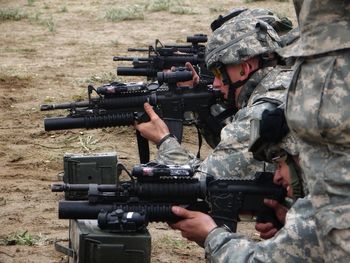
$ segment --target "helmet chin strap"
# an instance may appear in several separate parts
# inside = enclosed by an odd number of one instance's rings
[[[246,79],[234,82],[232,82],[227,72],[226,68],[222,66],[219,69],[222,76],[222,81],[224,85],[228,85],[229,86],[228,91],[228,93],[226,101],[227,105],[232,108],[232,107],[238,110],[238,109],[236,105],[235,94],[236,89],[237,89],[247,83],[250,77],[254,74],[256,70],[253,71],[249,73],[248,77]]]

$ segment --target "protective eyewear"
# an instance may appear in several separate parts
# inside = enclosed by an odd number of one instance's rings
[[[219,79],[222,79],[222,74],[219,68],[215,67],[212,67],[211,70],[215,77]]]

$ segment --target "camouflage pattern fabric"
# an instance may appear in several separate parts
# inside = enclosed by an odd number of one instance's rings
[[[348,262],[350,255],[350,134],[350,50],[330,52],[322,56],[299,58],[293,82],[288,93],[286,116],[289,126],[301,140],[299,144],[301,164],[310,193],[312,202],[314,206],[317,229],[317,233],[321,244],[327,252],[325,256],[328,262]]]
[[[297,56],[295,75],[287,96],[286,117],[289,126],[301,140],[299,144],[301,164],[310,193],[312,203],[314,207],[317,232],[320,244],[326,252],[324,256],[327,262],[349,262],[350,254],[350,111],[350,93],[350,1],[346,0],[293,0],[298,18],[301,35],[299,41],[283,50],[280,53],[286,56]]]
[[[167,139],[160,147],[157,156],[157,162],[165,164],[189,164],[193,166],[203,173],[211,174],[218,177],[246,177],[253,176],[256,171],[261,171],[265,170],[265,163],[254,160],[252,155],[248,150],[250,135],[250,121],[252,116],[260,114],[268,107],[270,103],[277,103],[278,98],[282,99],[289,84],[287,80],[291,78],[291,71],[285,70],[278,68],[273,69],[269,68],[269,72],[260,82],[257,89],[265,92],[265,96],[259,93],[259,96],[256,102],[247,107],[240,109],[236,114],[233,121],[222,129],[221,136],[221,141],[211,154],[201,163],[194,155],[189,153],[184,149],[172,138]],[[271,100],[269,98],[271,93]],[[259,74],[260,76],[265,74]]]
[[[207,258],[213,263],[220,262],[233,262],[237,263],[256,262],[274,262],[278,263],[301,262],[323,262],[322,256],[324,253],[319,245],[315,230],[315,223],[313,220],[313,209],[309,198],[305,197],[297,200],[287,214],[285,226],[272,238],[264,241],[259,242],[251,241],[243,235],[229,232],[222,228],[218,228],[212,231],[207,237],[205,241],[205,249]]]
[[[281,15],[274,11],[264,8],[255,8],[251,9],[247,9],[232,19],[237,20],[252,18],[261,20],[267,23],[272,26],[279,35],[283,34],[287,32],[292,29],[293,26],[291,21],[288,18]],[[246,8],[239,7],[241,8],[236,8],[231,10],[230,13],[240,10],[244,10]]]
[[[282,56],[287,57],[308,56],[326,53],[332,51],[350,48],[350,36],[349,32],[350,28],[350,1],[346,0],[294,0],[294,4],[298,19],[301,36],[299,40],[279,52]]]
[[[205,60],[208,68],[210,68],[216,63],[221,63],[225,65],[232,64],[238,64],[255,56],[271,52],[282,46],[281,41],[275,30],[268,24],[261,20],[251,18],[238,20],[232,19],[224,24],[214,32],[212,36],[208,41],[206,47],[206,55]]]

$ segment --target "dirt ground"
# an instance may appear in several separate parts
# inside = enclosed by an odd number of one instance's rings
[[[58,180],[57,175],[62,169],[62,159],[65,152],[78,153],[116,151],[119,159],[129,168],[138,163],[138,158],[133,128],[127,127],[98,130],[75,130],[51,132],[45,132],[43,126],[43,118],[49,114],[38,111],[40,104],[51,102],[63,102],[85,97],[87,84],[99,85],[116,79],[115,70],[117,63],[112,61],[112,55],[128,55],[126,51],[127,47],[145,47],[153,42],[157,38],[166,43],[183,43],[186,36],[201,33],[210,34],[209,23],[220,14],[237,6],[266,7],[278,10],[283,14],[291,16],[293,10],[291,2],[263,1],[246,4],[244,1],[210,1],[206,0],[172,1],[175,6],[183,7],[186,14],[179,14],[168,11],[155,12],[144,9],[144,20],[136,20],[113,22],[104,18],[109,9],[137,5],[145,7],[153,1],[134,0],[126,1],[100,0],[71,1],[49,0],[44,1],[0,0],[0,13],[9,8],[16,8],[25,15],[17,21],[0,18],[0,171],[0,235],[2,240],[14,233],[27,233],[40,236],[40,240],[34,246],[18,245],[0,245],[0,263],[48,263],[67,262],[67,258],[54,250],[53,244],[54,240],[67,240],[67,221],[58,219],[57,210],[57,202],[63,195],[51,193],[50,184]],[[204,252],[202,248],[183,239],[180,234],[171,230],[164,224],[157,223],[150,226],[153,244],[152,262],[204,262]],[[185,128],[184,145],[194,153],[197,148],[197,138],[193,129]],[[246,224],[242,223],[238,231],[256,237],[251,223]],[[205,158],[210,149],[205,145],[202,154]],[[51,112],[51,117],[65,112]],[[124,81],[136,80],[129,78],[119,78]]]

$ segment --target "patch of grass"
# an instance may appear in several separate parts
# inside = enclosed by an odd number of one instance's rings
[[[264,0],[245,0],[246,3],[257,2],[266,1]],[[289,0],[287,0],[287,1],[288,1]]]
[[[60,7],[59,11],[60,13],[64,13],[68,12],[67,6],[65,5],[61,7]]]
[[[44,100],[45,105],[46,104],[55,102],[55,98],[53,97],[46,96]]]
[[[13,245],[24,245],[28,246],[39,245],[43,245],[48,243],[48,239],[42,235],[41,234],[37,235],[31,234],[26,230],[24,231],[18,231],[11,234],[7,236],[0,238],[0,244],[8,246]]]
[[[190,8],[186,6],[185,7],[185,2],[181,0],[153,0],[146,6],[146,10],[151,12],[168,11],[171,13],[178,14],[195,14],[195,12]]]
[[[148,6],[147,5],[146,9],[151,12],[168,11],[171,4],[171,1],[165,0],[152,0]]]
[[[41,23],[48,28],[47,29],[52,33],[55,32],[56,28],[56,25],[54,21],[52,16],[46,20],[45,20]]]
[[[109,72],[105,72],[101,74],[97,74],[93,75],[89,78],[85,80],[85,83],[91,83],[95,82],[104,83],[108,83],[116,81],[120,81],[120,79],[115,73]]]
[[[89,135],[85,137],[82,135],[83,136],[79,136],[79,144],[83,151],[86,152],[90,152],[94,150],[98,147],[97,144],[99,141],[98,139],[94,139],[92,135]]]
[[[27,0],[27,5],[30,6],[34,6],[34,4],[35,0]]]
[[[29,18],[30,21],[37,22],[41,19],[40,18],[41,13],[40,12],[36,12],[36,13],[30,15]]]
[[[192,8],[183,6],[173,6],[169,8],[169,12],[173,14],[197,14],[197,12],[195,12]]]
[[[143,20],[144,18],[144,6],[136,5],[132,5],[132,6],[116,8],[111,8],[107,10],[105,15],[105,19],[109,21],[116,22],[127,20]]]
[[[113,40],[112,39],[111,44],[113,47],[118,47],[120,44],[121,43],[117,40]]]
[[[210,7],[209,10],[210,13],[227,12],[227,9],[220,7]]]
[[[7,52],[22,53],[27,53],[25,54],[31,53],[35,53],[38,51],[34,48],[5,48],[4,50]]]
[[[159,243],[167,246],[168,247],[176,248],[179,249],[183,249],[187,247],[187,241],[183,239],[180,239],[172,237],[168,235],[166,235],[160,239],[159,242]]]
[[[80,101],[87,100],[87,96],[85,91],[83,94],[77,94],[72,96],[72,100],[76,101]]]
[[[13,21],[19,21],[19,20],[28,18],[28,15],[24,12],[18,8],[3,8],[5,9],[0,9],[0,21],[12,20]]]

